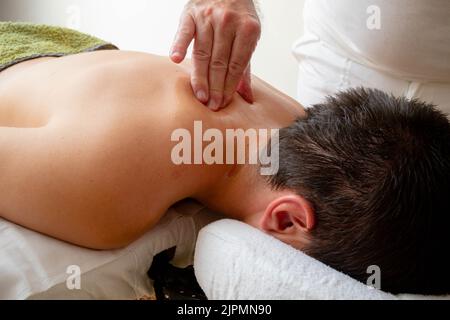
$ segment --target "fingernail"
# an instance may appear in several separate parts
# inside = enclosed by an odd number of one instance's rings
[[[220,104],[217,99],[213,98],[214,99],[210,99],[210,101],[208,103],[208,108],[212,109],[210,110],[216,111],[220,108]]]
[[[200,100],[202,102],[207,102],[208,98],[206,93],[204,92],[206,91],[200,90],[198,91],[197,91],[196,95],[198,100]]]
[[[180,60],[182,56],[181,55],[179,52],[175,51],[174,51],[172,52],[171,52],[170,56],[174,59],[178,61],[179,60]]]

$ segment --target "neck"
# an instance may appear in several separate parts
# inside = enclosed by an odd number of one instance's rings
[[[209,184],[207,189],[195,198],[211,209],[221,213],[230,218],[247,222],[251,219],[255,220],[258,215],[263,213],[267,207],[280,193],[271,189],[269,185],[260,173],[259,166],[247,164],[243,165],[235,165],[222,176]],[[305,116],[305,112],[301,105],[258,79],[255,79],[255,103],[250,105],[238,99],[228,107],[217,114],[218,118],[216,123],[218,128],[240,128],[245,129],[252,128],[277,129],[291,125],[297,118]]]
[[[258,175],[257,166],[245,165],[240,166],[236,166],[229,171],[227,175],[217,182],[206,192],[200,195],[197,199],[209,208],[224,215],[229,218],[239,220],[247,223],[254,222],[265,210],[268,205],[275,197],[276,192],[273,191],[263,177]]]

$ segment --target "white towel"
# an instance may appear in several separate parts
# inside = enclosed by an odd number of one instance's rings
[[[235,220],[220,220],[209,225],[202,229],[198,237],[194,261],[195,273],[198,281],[208,298],[214,300],[222,299],[227,300],[239,299],[246,300],[273,300],[284,299],[288,300],[319,299],[347,300],[360,299],[365,300],[388,299],[425,299],[434,298],[441,299],[450,297],[428,297],[413,295],[405,295],[395,296],[365,285],[331,268],[284,243],[250,226]]]

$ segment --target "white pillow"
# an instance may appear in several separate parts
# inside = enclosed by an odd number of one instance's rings
[[[291,300],[316,299],[350,300],[355,299],[369,300],[374,299],[448,299],[450,296],[442,297],[427,297],[415,295],[403,295],[395,296],[367,286],[335,270],[270,236],[250,226],[235,220],[219,220],[207,226],[200,231],[197,241],[194,263],[195,273],[198,281],[208,298],[214,300],[231,300],[235,299],[252,300],[270,300],[287,299]]]
[[[135,299],[154,294],[151,281],[146,275],[155,255],[174,246],[178,246],[173,264],[182,267],[192,264],[196,237],[200,228],[217,218],[197,203],[186,201],[170,209],[165,216],[156,227],[125,249],[110,251],[95,251],[82,248],[60,241],[26,229],[4,220],[0,218],[0,299]],[[70,275],[67,272],[70,265],[77,265],[81,271],[81,290],[68,290],[66,281]]]

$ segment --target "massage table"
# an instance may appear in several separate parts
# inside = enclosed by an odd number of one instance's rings
[[[147,299],[155,296],[153,282],[148,275],[154,259],[166,251],[176,249],[168,267],[178,270],[194,265],[196,279],[207,298],[215,300],[242,300],[319,299],[347,300],[449,299],[449,296],[392,295],[359,282],[329,267],[282,242],[242,222],[226,219],[193,201],[184,201],[171,208],[157,226],[128,247],[120,250],[98,251],[81,248],[37,233],[0,219],[0,299]],[[74,270],[80,272],[79,289],[72,280],[77,275]]]
[[[176,253],[170,264],[181,268],[192,265],[197,234],[201,228],[219,217],[194,201],[184,201],[171,208],[165,215],[157,226],[129,246],[121,250],[97,251],[78,247],[29,230],[0,218],[0,299],[145,299],[154,296],[153,281],[146,275],[156,255],[176,246]],[[79,283],[74,279],[79,275]]]

